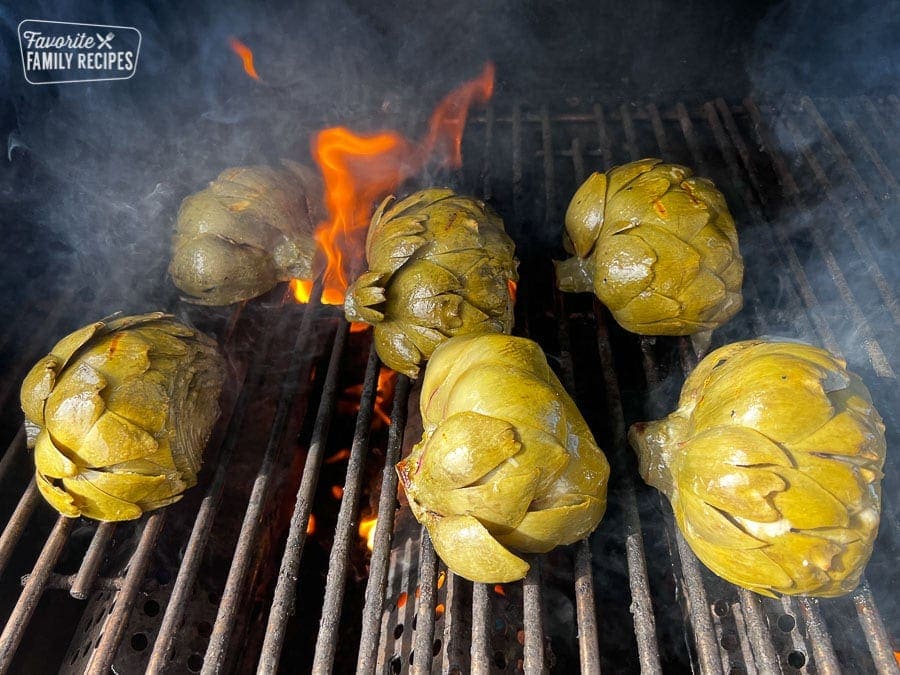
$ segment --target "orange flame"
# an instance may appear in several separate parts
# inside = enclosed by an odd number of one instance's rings
[[[517,296],[517,286],[516,282],[508,279],[507,282],[509,295],[513,303],[515,303]]]
[[[395,371],[382,367],[379,373],[375,402],[373,412],[386,426],[390,425],[391,419],[387,409],[392,402],[397,375]]]
[[[445,606],[442,602],[441,604],[438,604],[435,608],[436,617],[438,617],[438,618],[444,614],[445,610]]]
[[[298,303],[304,304],[308,303],[311,295],[312,285],[313,285],[311,280],[290,279],[289,288]]]
[[[362,518],[359,524],[358,531],[360,537],[366,540],[366,544],[369,551],[374,549],[375,528],[377,523],[377,517]]]
[[[408,597],[408,593],[404,591],[399,594],[396,604],[397,608],[402,608],[406,605]]]
[[[325,258],[323,302],[327,304],[342,304],[348,281],[348,272],[355,269],[361,261],[364,233],[368,225],[373,205],[433,160],[440,165],[458,168],[462,163],[461,143],[469,109],[475,103],[484,104],[493,94],[495,69],[493,63],[487,63],[479,77],[456,88],[440,102],[430,117],[428,132],[420,144],[413,144],[393,130],[370,134],[359,134],[342,127],[329,128],[317,133],[312,144],[312,154],[322,173],[325,190],[325,204],[330,218],[317,227],[315,238]],[[304,302],[301,295],[295,294],[299,302]]]
[[[308,520],[306,531],[306,535],[311,535],[315,533],[316,529],[316,519],[314,514],[310,513]]]
[[[336,485],[331,486],[331,493],[334,498],[340,500],[343,496],[344,490],[342,486]]]
[[[506,594],[505,590],[501,584],[496,584],[493,589],[496,594],[500,596],[506,596]]]
[[[254,58],[253,53],[249,47],[234,37],[229,37],[229,45],[231,49],[242,61],[244,71],[252,78],[257,81],[261,81],[257,73],[254,66]]]
[[[445,582],[446,578],[446,573],[443,571],[441,571],[438,577],[436,585],[437,589],[441,589],[443,586]]]

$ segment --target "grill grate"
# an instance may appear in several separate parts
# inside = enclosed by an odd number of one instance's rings
[[[638,481],[625,433],[630,421],[664,413],[697,358],[688,340],[639,338],[623,332],[595,300],[555,292],[547,250],[559,257],[559,227],[568,197],[590,171],[652,154],[691,165],[722,187],[742,228],[742,248],[747,264],[744,311],[715,335],[716,344],[767,333],[810,339],[844,356],[868,383],[888,422],[889,446],[896,446],[897,383],[897,272],[882,253],[896,251],[897,99],[812,100],[806,97],[773,105],[717,100],[695,107],[573,105],[574,111],[497,106],[471,122],[465,140],[466,166],[449,181],[489,198],[504,215],[522,260],[516,330],[541,342],[613,464],[609,512],[591,539],[534,559],[525,582],[495,587],[467,582],[448,572],[405,505],[397,510],[397,477],[392,467],[418,438],[418,388],[406,377],[398,376],[383,454],[371,433],[380,365],[367,335],[353,335],[335,308],[320,305],[318,284],[307,308],[268,298],[224,314],[184,309],[198,326],[218,335],[234,362],[237,386],[210,445],[206,481],[176,506],[155,513],[136,524],[98,525],[51,516],[29,474],[22,430],[16,433],[0,463],[3,493],[21,494],[0,537],[0,583],[11,592],[16,572],[27,572],[17,596],[2,604],[8,621],[0,639],[0,670],[23,671],[54,627],[54,615],[72,617],[67,654],[47,657],[68,672],[273,671],[277,668],[377,672],[601,671],[658,673],[686,665],[710,673],[898,672],[892,643],[872,595],[890,600],[897,549],[896,458],[888,459],[881,531],[866,582],[846,600],[764,599],[715,578],[703,568],[675,528],[669,506]],[[332,437],[342,378],[357,350],[365,349],[363,384],[332,541],[323,563],[324,579],[310,574],[309,519],[322,494],[318,486]],[[366,580],[352,580],[358,521],[368,492],[376,494],[379,516]],[[43,312],[23,310],[19,321],[37,326],[38,335],[57,336],[83,322],[67,316],[71,295]],[[14,390],[43,345],[31,344],[3,378],[0,403],[12,411]],[[891,631],[900,631],[900,614],[893,603],[883,608]],[[15,345],[13,330],[6,330],[0,346]],[[371,486],[372,465],[388,467]],[[102,315],[98,302],[78,315]]]

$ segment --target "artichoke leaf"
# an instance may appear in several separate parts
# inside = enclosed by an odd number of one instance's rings
[[[501,463],[519,453],[522,447],[516,436],[515,428],[510,424],[498,418],[468,411],[464,411],[449,416],[440,423],[424,444],[418,470],[422,476],[436,487],[445,488],[457,488],[473,484]]]
[[[93,519],[104,521],[114,521],[133,520],[139,518],[142,514],[142,509],[137,505],[113,496],[99,489],[90,481],[81,476],[70,478],[63,478],[62,482],[66,492],[72,496],[75,507],[79,510],[80,514]]]
[[[584,495],[572,495],[567,504],[539,510],[529,510],[511,533],[497,535],[497,540],[504,546],[527,552],[544,553],[559,545],[570,544],[583,538],[592,531],[602,516],[605,505],[595,498]]]
[[[75,463],[59,450],[54,443],[48,430],[44,427],[37,436],[34,448],[34,460],[38,473],[51,478],[71,477],[78,474],[79,468]]]
[[[499,543],[495,537],[473,516],[464,515],[437,518],[427,525],[436,552],[447,565],[455,573],[471,581],[479,583],[505,583],[524,578],[530,566]]]
[[[598,238],[603,224],[603,216],[607,192],[607,175],[595,171],[577,190],[570,203],[565,216],[566,230],[574,247],[574,251],[577,258],[585,258],[590,252]]]
[[[56,486],[45,476],[41,472],[36,472],[35,479],[38,490],[49,504],[61,514],[67,517],[74,518],[81,515],[81,511],[75,503],[75,500],[72,495]]]

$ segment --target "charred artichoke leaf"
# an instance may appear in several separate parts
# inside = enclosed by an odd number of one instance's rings
[[[686,541],[709,568],[727,580],[764,595],[803,594],[825,597],[840,596],[856,587],[872,549],[880,515],[880,482],[885,454],[884,426],[860,377],[847,370],[845,362],[822,349],[800,343],[760,339],[735,343],[716,350],[702,360],[684,383],[678,409],[662,420],[634,425],[628,435],[638,454],[641,476],[668,497]]]
[[[540,348],[529,340],[496,334],[453,337],[436,348],[423,379],[420,404],[424,429],[422,439],[396,468],[415,517],[428,528],[436,549],[452,571],[472,580],[496,583],[520,578],[529,568],[505,547],[537,553],[581,539],[596,527],[604,512],[609,466],[572,401],[550,369]]]

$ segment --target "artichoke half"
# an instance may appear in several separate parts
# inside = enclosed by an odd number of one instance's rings
[[[87,516],[104,522],[137,519],[142,513],[177,501],[185,489],[195,485],[203,451],[219,412],[218,399],[226,374],[225,362],[212,340],[162,312],[95,322],[68,335],[34,366],[23,382],[21,395],[29,446],[34,448],[37,486],[45,499],[65,517]]]
[[[345,314],[348,320],[373,324],[376,348],[382,362],[397,371],[415,378],[421,363],[429,358],[437,346],[452,336],[473,333],[510,333],[513,321],[513,284],[518,280],[513,242],[505,232],[502,219],[482,201],[455,194],[451,189],[429,189],[415,193],[396,204],[391,196],[383,202],[373,216],[366,240],[366,254],[369,268],[348,289],[345,302]]]
[[[861,378],[846,369],[846,363],[825,350],[802,343],[750,340],[728,345],[710,353],[686,379],[677,410],[663,420],[633,425],[628,436],[638,455],[644,481],[662,491],[671,502],[677,523],[693,552],[716,574],[737,585],[767,596],[802,594],[824,597],[840,596],[856,588],[870,554],[879,524],[882,469],[885,458],[884,425]]]
[[[523,578],[530,566],[508,549],[543,553],[557,546],[577,541],[593,531],[605,511],[609,464],[575,405],[558,380],[536,342],[494,333],[452,338],[436,349],[425,371],[420,400],[424,437],[396,467],[415,517],[427,527],[437,553],[454,573],[476,582],[501,583]]]
[[[565,292],[594,292],[624,329],[646,335],[698,335],[699,342],[707,341],[712,330],[730,319],[742,306],[741,288],[743,269],[736,230],[724,198],[711,181],[693,176],[690,168],[656,159],[644,159],[591,175],[574,195],[564,218],[574,257],[557,264],[558,287]]]
[[[174,233],[169,271],[175,285],[186,294],[186,300],[204,305],[226,305],[258,296],[272,289],[279,282],[295,278],[310,279],[316,247],[313,235],[316,225],[325,219],[322,203],[322,182],[314,170],[284,159],[280,168],[262,166],[236,167],[225,170],[205,189],[186,198],[180,208]]]

